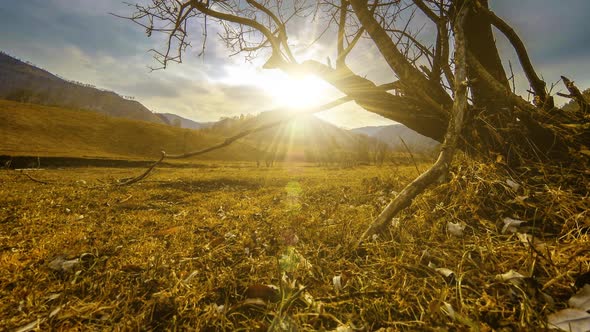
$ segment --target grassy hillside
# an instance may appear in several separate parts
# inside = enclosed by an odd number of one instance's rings
[[[137,159],[153,159],[159,156],[161,149],[170,154],[183,153],[212,145],[221,142],[223,138],[187,129],[176,128],[165,125],[109,117],[100,113],[0,100],[0,154],[17,155],[52,156],[93,157]],[[212,152],[201,157],[207,159],[229,159],[250,160],[257,150],[249,145],[238,142],[227,148]]]
[[[54,106],[90,110],[106,114],[111,116],[157,123],[166,123],[161,118],[154,114],[139,102],[125,99],[113,91],[105,91],[84,83],[69,81],[52,74],[31,64],[14,58],[0,51],[0,99]]]

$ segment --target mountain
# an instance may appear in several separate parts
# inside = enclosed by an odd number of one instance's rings
[[[96,111],[110,116],[163,124],[163,120],[137,101],[127,99],[111,91],[101,90],[89,85],[68,81],[35,66],[30,63],[21,61],[0,51],[0,99],[6,99],[20,102],[24,102],[75,109],[80,109]]]
[[[200,131],[177,128],[168,125],[111,117],[98,112],[22,103],[0,99],[0,155],[19,156],[103,158],[137,160],[152,160],[159,157],[162,150],[170,154],[178,154],[202,149],[223,142],[225,138]],[[201,159],[224,160],[253,160],[258,151],[248,143],[236,142],[229,146],[195,158]]]
[[[294,119],[262,131],[250,134],[243,140],[264,153],[264,159],[271,154],[275,160],[340,162],[355,161],[370,161],[372,153],[376,146],[377,140],[342,129],[311,115],[300,114]],[[213,134],[217,136],[230,137],[244,131],[253,129],[283,120],[292,115],[283,111],[268,111],[255,116],[246,116],[224,119],[201,131]]]
[[[412,152],[427,152],[437,147],[440,143],[428,137],[422,135],[412,130],[401,124],[393,124],[395,125],[381,126],[374,126],[351,129],[351,132],[362,134],[372,137],[389,145],[392,149],[400,151],[405,151],[406,149],[400,139],[400,136]]]
[[[365,127],[356,128],[349,130],[356,133],[357,133],[366,135],[371,137],[376,135],[377,133],[378,132],[388,126],[367,126]]]
[[[167,113],[156,113],[156,115],[162,118],[168,124],[177,127],[191,129],[198,129],[207,128],[215,124],[215,122],[198,122],[179,116],[175,114]]]

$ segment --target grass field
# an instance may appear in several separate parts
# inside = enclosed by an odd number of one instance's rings
[[[30,172],[36,179],[58,182],[46,185],[31,181],[17,171],[0,171],[0,330],[108,330],[271,330],[276,331],[352,329],[373,330],[506,329],[542,328],[546,315],[562,307],[574,290],[568,285],[590,268],[590,260],[582,251],[590,249],[587,234],[569,233],[540,237],[550,261],[533,251],[514,234],[502,232],[499,217],[506,212],[485,199],[512,194],[503,182],[484,178],[490,165],[462,171],[463,175],[415,200],[412,208],[400,216],[388,235],[355,250],[350,249],[368,224],[388,202],[389,198],[417,175],[413,166],[322,168],[304,164],[285,164],[272,168],[257,168],[251,163],[228,163],[194,169],[159,169],[147,179],[130,187],[101,186],[115,179],[137,175],[142,169],[59,169]],[[547,196],[537,195],[548,210],[567,205],[572,197],[547,187]],[[506,282],[497,276],[512,270],[535,275],[524,283]],[[465,222],[464,234],[456,237],[448,229],[448,222]],[[549,223],[534,234],[551,233]],[[574,222],[585,223],[583,214]]]
[[[112,158],[136,160],[151,160],[159,158],[161,149],[170,154],[178,154],[196,150],[223,142],[224,138],[208,135],[202,132],[159,124],[111,117],[95,112],[14,102],[0,99],[0,155],[21,156],[54,156],[86,158]],[[237,160],[253,160],[257,150],[251,146],[238,141],[227,149],[214,151],[201,158],[212,160],[226,159],[228,155]]]
[[[328,170],[302,165],[279,168],[257,168],[250,164],[235,163],[213,168],[189,169],[161,169],[148,180],[133,187],[113,189],[87,189],[79,182],[95,183],[95,178],[110,179],[133,175],[141,170],[103,169],[74,169],[38,171],[33,176],[45,179],[58,179],[66,185],[40,185],[12,172],[0,173],[2,185],[0,195],[1,251],[1,325],[13,329],[41,318],[41,330],[83,327],[106,329],[115,326],[125,328],[191,326],[198,329],[209,327],[231,329],[268,323],[270,317],[259,308],[244,318],[243,307],[226,316],[216,311],[219,304],[228,308],[240,304],[246,287],[258,284],[280,284],[277,259],[286,247],[286,238],[296,234],[300,241],[294,246],[312,263],[312,270],[295,271],[297,284],[307,284],[312,295],[332,295],[331,275],[349,269],[344,260],[337,258],[362,230],[364,226],[379,210],[385,202],[374,199],[385,195],[377,186],[385,181],[389,190],[399,189],[409,178],[399,175],[392,178],[387,168],[360,168],[353,170]],[[70,271],[54,271],[47,266],[57,257],[70,260],[82,257],[82,262]],[[49,319],[48,315],[57,308],[62,309]],[[415,170],[402,168],[402,174]],[[319,324],[335,325],[333,321]]]

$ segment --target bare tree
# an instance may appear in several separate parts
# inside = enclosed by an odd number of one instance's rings
[[[133,5],[135,12],[130,19],[145,27],[149,36],[155,31],[166,33],[168,37],[164,50],[155,51],[156,58],[164,68],[171,61],[181,62],[183,53],[189,45],[189,30],[200,27],[202,33],[196,37],[205,50],[208,26],[214,22],[223,28],[218,35],[231,52],[244,54],[247,58],[268,57],[264,67],[278,69],[288,73],[311,73],[326,81],[364,109],[401,123],[423,135],[445,143],[435,167],[421,176],[410,190],[403,192],[406,201],[396,205],[394,201],[365,236],[381,231],[392,211],[404,206],[437,175],[447,167],[455,147],[479,156],[500,155],[512,166],[532,161],[549,161],[564,164],[581,160],[580,154],[571,155],[571,151],[579,151],[583,143],[590,141],[590,131],[573,129],[569,124],[587,122],[587,102],[577,94],[572,81],[566,81],[570,95],[582,105],[580,111],[570,112],[556,108],[544,82],[536,72],[523,42],[509,24],[489,9],[488,0],[253,0],[209,1],[205,0],[150,0],[147,5]],[[319,25],[317,40],[329,35],[334,36],[335,60],[324,63],[315,60],[298,58],[294,49],[301,46],[289,41],[303,23]],[[506,37],[515,50],[534,97],[532,103],[511,90],[494,37],[493,28]],[[379,85],[349,68],[347,58],[361,46],[371,42],[391,73],[392,83]],[[435,27],[430,34],[414,27],[419,14]],[[431,45],[422,40],[432,40]]]

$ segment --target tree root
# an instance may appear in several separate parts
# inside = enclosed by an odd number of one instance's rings
[[[455,73],[455,97],[451,117],[443,145],[438,158],[431,168],[421,175],[408,185],[394,198],[374,221],[369,226],[362,236],[357,244],[359,246],[368,239],[385,231],[393,217],[402,210],[410,205],[413,199],[420,194],[429,186],[442,176],[446,174],[453,159],[457,144],[463,128],[465,114],[467,107],[467,70],[465,40],[463,28],[463,23],[467,9],[462,9],[454,26],[456,50],[455,59],[456,66]]]

